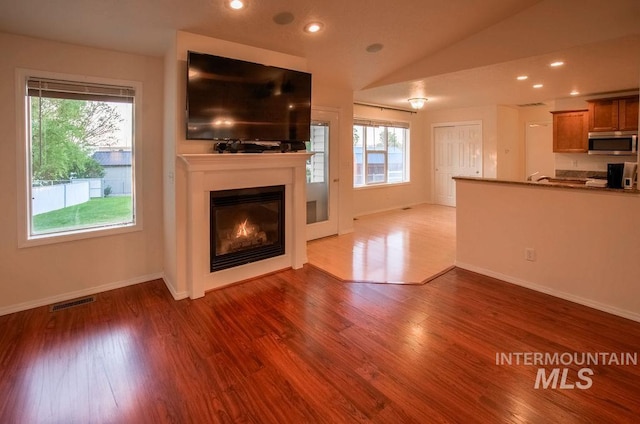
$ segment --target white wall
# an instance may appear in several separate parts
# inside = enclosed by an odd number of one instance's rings
[[[496,125],[497,139],[496,143],[497,165],[497,177],[501,179],[519,180],[523,178],[524,174],[524,140],[521,136],[519,129],[519,113],[518,108],[498,105],[496,109],[497,114],[496,119]]]
[[[354,215],[358,216],[383,211],[395,209],[427,202],[429,201],[428,183],[429,177],[426,172],[429,167],[426,164],[426,152],[428,145],[424,129],[424,117],[421,112],[413,113],[359,105],[354,105],[354,117],[359,118],[398,122],[407,122],[410,126],[410,182],[396,185],[367,187],[352,189],[354,205]],[[352,162],[353,159],[352,147],[353,139],[352,129],[348,139],[351,146],[349,157]]]
[[[637,224],[639,194],[577,189],[541,187],[517,184],[457,180],[457,248],[456,265],[477,272],[640,321],[640,261],[640,228]],[[537,259],[533,262],[525,260],[525,248],[535,248]]]
[[[0,222],[0,314],[6,313],[77,296],[160,277],[162,270],[162,192],[161,183],[163,71],[162,61],[158,58],[122,53],[0,33],[0,49],[2,56],[0,63],[0,153],[4,163],[0,170],[0,204],[4,205]],[[25,141],[17,139],[15,80],[17,68],[141,82],[143,87],[143,114],[139,122],[142,127],[143,140],[136,140],[142,144],[142,185],[137,193],[142,197],[144,216],[143,231],[18,249],[17,208],[18,193],[16,161],[20,160],[16,147]]]

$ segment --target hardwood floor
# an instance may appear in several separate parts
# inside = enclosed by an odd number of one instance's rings
[[[202,299],[174,301],[161,280],[98,294],[96,302],[56,312],[44,307],[0,317],[0,423],[341,423],[364,422],[387,423],[613,423],[636,422],[640,412],[640,368],[636,365],[593,365],[590,389],[535,388],[538,366],[496,364],[496,354],[526,352],[587,352],[636,353],[640,351],[640,324],[457,268],[424,285],[346,284],[308,265],[299,270],[288,270],[208,293]],[[568,383],[586,382],[576,377],[581,366],[571,364]],[[554,367],[546,366],[548,377]]]
[[[411,284],[421,284],[451,268],[455,262],[456,241],[455,226],[455,208],[437,205],[423,204],[407,209],[374,214],[359,218],[354,224],[354,232],[352,233],[315,240],[308,243],[307,253],[309,263],[342,280],[350,281]]]

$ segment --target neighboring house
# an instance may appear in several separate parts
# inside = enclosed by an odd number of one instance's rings
[[[110,195],[129,195],[132,191],[132,180],[131,176],[132,168],[132,155],[130,150],[121,149],[113,151],[97,151],[91,156],[105,169],[105,174],[103,178],[103,188],[111,187]]]

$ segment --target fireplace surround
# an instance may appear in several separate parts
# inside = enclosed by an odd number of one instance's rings
[[[184,154],[177,157],[186,177],[186,191],[185,244],[179,256],[183,258],[187,290],[190,298],[203,297],[206,291],[287,268],[299,269],[307,262],[306,249],[306,161],[312,155],[307,153],[290,152],[288,153],[241,153]],[[211,192],[250,189],[283,185],[284,189],[284,253],[268,258],[236,265],[228,268],[212,270],[211,249]]]

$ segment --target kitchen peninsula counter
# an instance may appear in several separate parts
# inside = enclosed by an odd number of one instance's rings
[[[640,194],[640,190],[636,188],[630,189],[616,189],[612,188],[587,186],[582,182],[573,182],[577,180],[568,178],[569,179],[556,178],[552,178],[559,181],[550,182],[546,181],[542,182],[529,181],[507,180],[491,178],[470,177],[462,176],[457,176],[453,179],[457,181],[459,180],[472,181],[525,186],[534,187],[553,189],[572,189],[605,192],[631,194]]]
[[[456,177],[456,266],[595,308],[640,322],[640,215],[640,198],[638,189],[615,189],[586,187],[582,184],[546,183],[501,180],[485,178]]]

